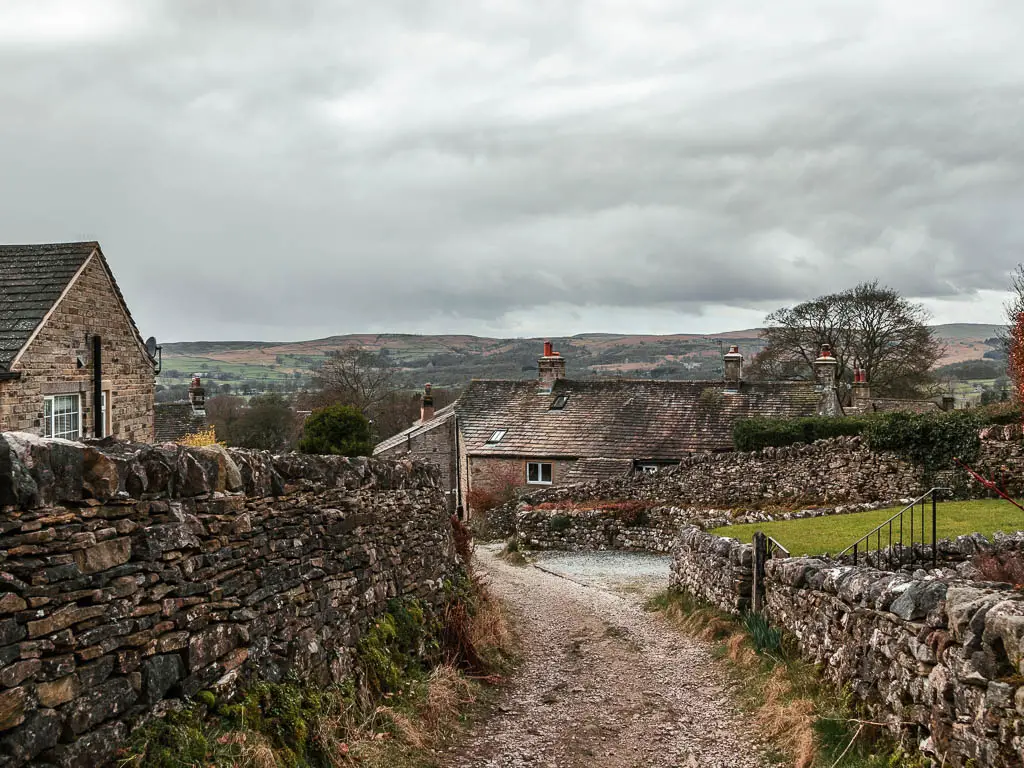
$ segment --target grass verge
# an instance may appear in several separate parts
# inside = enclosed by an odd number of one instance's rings
[[[898,512],[899,507],[865,512],[762,523],[727,526],[710,531],[715,535],[732,537],[750,543],[755,532],[760,530],[775,538],[795,555],[815,555],[827,553],[837,553]],[[1024,529],[1024,513],[1001,498],[969,501],[938,503],[937,531],[939,538],[951,538],[976,532],[989,536],[998,531],[1011,532]],[[930,526],[930,509],[926,517]],[[904,533],[909,536],[909,528]]]
[[[814,666],[799,659],[790,639],[757,616],[748,616],[741,620],[697,603],[688,595],[678,592],[663,592],[647,602],[647,610],[661,612],[670,623],[686,633],[712,642],[716,656],[727,661],[740,684],[741,702],[754,718],[760,731],[775,748],[769,757],[781,765],[791,765],[797,768],[922,768],[928,763],[924,756],[907,754],[884,729],[860,717],[848,691],[839,689],[822,680]]]
[[[430,768],[439,765],[438,753],[458,740],[468,724],[484,713],[496,698],[497,688],[514,661],[515,643],[501,604],[474,575],[469,559],[469,576],[462,583],[450,586],[444,607],[433,611],[414,599],[391,600],[387,611],[361,638],[356,649],[353,674],[341,686],[319,687],[297,678],[280,683],[256,682],[235,699],[222,700],[210,691],[201,692],[188,706],[136,730],[120,758],[120,768],[351,768]],[[461,536],[457,529],[456,537],[460,552],[469,555]]]

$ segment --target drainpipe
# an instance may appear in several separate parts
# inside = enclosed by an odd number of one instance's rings
[[[93,373],[94,377],[93,386],[94,438],[104,436],[105,428],[102,406],[103,389],[102,384],[102,340],[100,336],[93,336]]]

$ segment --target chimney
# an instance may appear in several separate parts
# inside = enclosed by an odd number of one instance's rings
[[[725,391],[738,392],[741,384],[744,358],[737,346],[733,344],[723,358],[724,364],[724,369]]]
[[[189,400],[192,406],[193,411],[199,413],[205,413],[205,390],[202,385],[200,376],[194,375],[192,379],[189,391]]]
[[[551,392],[556,381],[566,378],[566,363],[559,353],[554,351],[553,344],[547,340],[544,344],[544,355],[538,359],[539,382],[542,391]]]
[[[814,370],[815,378],[818,390],[823,392],[835,389],[838,362],[832,354],[831,346],[827,344],[822,344],[820,355],[814,362]]]
[[[855,409],[865,411],[870,410],[871,398],[870,386],[867,379],[867,374],[866,370],[860,369],[855,369],[854,374],[854,381],[852,387],[852,404]]]
[[[942,410],[947,412],[955,410],[956,399],[954,394],[950,393],[942,394],[942,402],[941,406]]]
[[[421,402],[421,422],[424,423],[431,421],[434,417],[435,413],[434,403],[432,395],[432,385],[428,382],[424,387],[424,391]]]

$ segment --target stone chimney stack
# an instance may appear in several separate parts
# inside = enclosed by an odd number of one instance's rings
[[[724,369],[725,391],[738,392],[742,381],[744,356],[739,352],[738,346],[733,345],[724,356]]]
[[[428,382],[424,387],[424,391],[421,402],[421,422],[425,423],[430,421],[434,418],[435,414],[434,402],[432,394],[432,385]]]
[[[836,385],[836,378],[838,366],[838,362],[832,353],[831,347],[827,344],[822,344],[820,355],[814,362],[814,370],[815,378],[818,390],[822,392],[834,390]]]
[[[205,390],[202,385],[200,376],[194,374],[189,390],[189,400],[192,406],[193,412],[200,413],[205,413]]]
[[[855,409],[860,410],[866,410],[870,409],[871,399],[870,385],[867,379],[867,372],[862,369],[855,369],[854,374],[854,381],[852,387],[852,404]]]
[[[950,393],[942,394],[942,402],[941,407],[943,411],[951,411],[955,410],[956,399],[954,394]]]
[[[559,353],[554,351],[552,342],[546,341],[544,345],[544,354],[538,359],[539,383],[542,391],[550,392],[557,380],[566,378],[566,361]]]

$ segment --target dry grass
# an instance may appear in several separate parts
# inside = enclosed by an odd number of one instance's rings
[[[758,654],[742,622],[715,609],[700,605],[684,594],[659,595],[648,603],[648,609],[660,611],[667,620],[686,633],[712,642],[720,656],[729,660],[742,684],[739,689],[760,731],[786,758],[785,764],[801,768],[868,768],[918,766],[917,758],[905,755],[893,745],[895,752],[885,755],[885,748],[878,749],[879,734],[861,736],[864,728],[855,728],[857,720],[851,717],[850,704],[843,692],[821,682],[814,667],[790,656],[785,647],[772,653]],[[837,761],[836,756],[848,746],[856,746]],[[831,727],[822,730],[821,725],[827,721]]]

